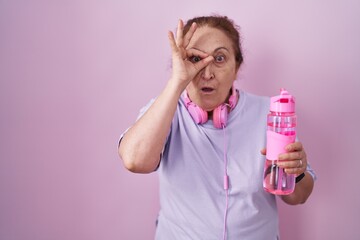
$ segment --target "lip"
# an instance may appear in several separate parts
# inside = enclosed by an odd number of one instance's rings
[[[203,87],[200,88],[200,89],[202,93],[206,94],[210,94],[214,92],[216,90],[214,88],[205,86]]]

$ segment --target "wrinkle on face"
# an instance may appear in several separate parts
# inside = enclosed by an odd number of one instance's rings
[[[187,87],[187,90],[190,98],[193,102],[206,111],[211,111],[218,106],[227,100],[229,93],[237,74],[235,55],[231,39],[222,31],[218,29],[206,26],[198,28],[195,32],[187,48],[187,49],[191,49],[214,56],[214,61],[209,64],[208,66],[201,70],[197,76],[191,81]],[[214,90],[211,94],[203,92],[202,89],[206,86],[211,86]],[[220,63],[215,61],[217,56],[224,57],[225,61]],[[213,76],[210,79],[209,76]]]

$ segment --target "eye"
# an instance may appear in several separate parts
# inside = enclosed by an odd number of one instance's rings
[[[201,61],[201,58],[198,56],[193,56],[188,59],[193,63],[195,63]]]
[[[215,62],[220,63],[224,62],[225,60],[225,56],[221,55],[219,55],[215,57]]]

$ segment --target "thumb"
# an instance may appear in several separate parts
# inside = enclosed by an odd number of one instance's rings
[[[261,149],[260,153],[263,155],[266,155],[266,148],[262,148],[264,149]]]

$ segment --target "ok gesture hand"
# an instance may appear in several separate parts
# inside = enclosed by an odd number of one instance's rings
[[[185,89],[186,87],[199,72],[211,62],[213,61],[213,57],[201,51],[194,49],[187,49],[188,46],[197,28],[196,22],[192,24],[188,32],[184,35],[183,33],[184,25],[182,20],[179,20],[176,36],[176,41],[173,32],[169,31],[168,36],[171,48],[172,54],[172,75],[171,79],[175,81],[179,84]]]

